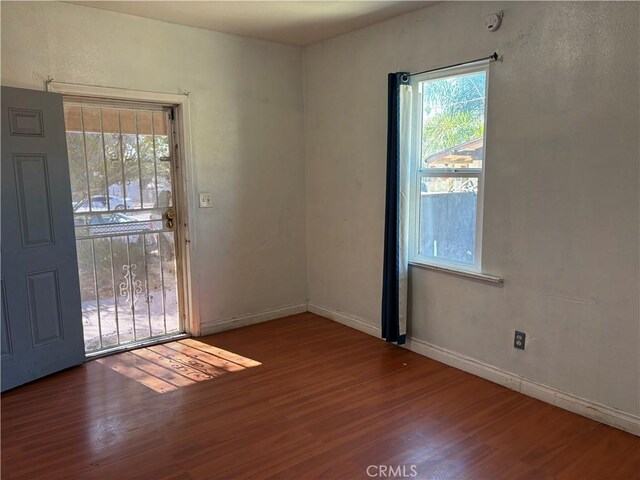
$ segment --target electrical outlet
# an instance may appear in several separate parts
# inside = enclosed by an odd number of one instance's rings
[[[209,208],[213,206],[212,203],[212,194],[207,192],[202,192],[200,193],[199,194],[199,207],[202,208]]]
[[[525,332],[515,331],[514,342],[514,348],[524,350],[525,348],[525,344],[526,336]]]

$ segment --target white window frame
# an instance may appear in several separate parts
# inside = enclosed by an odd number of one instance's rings
[[[486,139],[487,133],[489,73],[489,60],[461,66],[454,67],[411,77],[410,82],[413,93],[413,104],[411,138],[406,140],[411,142],[410,214],[409,237],[409,263],[441,270],[456,272],[468,272],[482,274],[482,253],[484,194],[484,182],[488,149]],[[484,113],[483,160],[481,169],[466,168],[462,169],[450,168],[422,168],[421,150],[422,142],[422,118],[423,110],[420,83],[431,80],[479,72],[485,72],[485,109]],[[435,176],[458,177],[478,177],[478,191],[477,196],[474,264],[463,263],[425,255],[419,254],[420,234],[419,227],[420,223],[420,203],[421,195],[420,182],[422,177],[437,177]]]

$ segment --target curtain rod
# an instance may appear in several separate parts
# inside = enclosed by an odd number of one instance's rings
[[[402,81],[407,81],[409,77],[426,73],[429,73],[437,71],[451,68],[468,64],[479,62],[485,60],[496,61],[499,57],[496,51],[492,55],[474,60],[455,64],[451,65],[427,70],[408,74],[403,75]]]

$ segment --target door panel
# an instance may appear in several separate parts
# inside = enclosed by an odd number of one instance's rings
[[[33,136],[44,136],[44,127],[42,111],[40,110],[32,110],[8,107],[11,135]]]
[[[13,154],[16,177],[16,187],[23,246],[27,247],[50,244],[54,243],[53,225],[50,200],[48,167],[46,154]]]
[[[0,291],[1,299],[0,297],[1,307],[1,344],[1,357],[3,358],[6,356],[11,355],[12,351],[10,330],[9,325],[9,317],[7,308],[5,284],[4,277],[0,281],[1,288]]]
[[[1,313],[2,376],[1,385],[3,391],[43,376],[84,362],[80,300],[74,230],[62,101],[61,94],[2,87],[2,120],[1,193],[2,304]]]
[[[31,329],[33,345],[39,347],[45,344],[62,340],[62,323],[61,306],[59,302],[58,294],[60,287],[58,279],[57,268],[49,271],[27,274],[27,292],[29,312],[29,321]]]

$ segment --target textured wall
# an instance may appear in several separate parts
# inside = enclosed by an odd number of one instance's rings
[[[640,389],[639,262],[639,25],[640,3],[590,3],[524,2],[516,3],[446,2],[305,48],[305,127],[308,201],[307,217],[309,301],[351,314],[377,326],[380,318],[386,135],[386,73],[394,71],[417,71],[486,56],[497,50],[504,54],[504,62],[491,65],[489,92],[483,261],[486,272],[505,276],[504,287],[412,267],[409,333],[414,337],[478,359],[523,376],[637,415]],[[505,9],[504,26],[496,33],[484,32],[483,19],[487,12]],[[528,346],[524,353],[511,347],[515,328],[527,332]]]
[[[305,199],[302,118],[301,52],[298,48],[56,2],[2,2],[2,84],[42,90],[46,76],[51,75],[58,81],[172,93],[190,90],[193,157],[197,190],[213,192],[214,209],[197,209],[194,221],[198,244],[194,253],[201,322],[209,322],[304,302],[306,298],[305,271]],[[191,201],[196,202],[197,194],[194,190]]]

